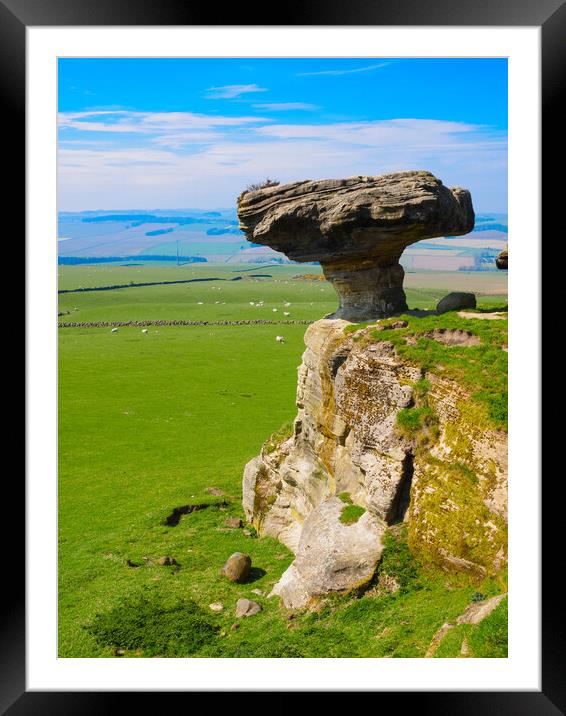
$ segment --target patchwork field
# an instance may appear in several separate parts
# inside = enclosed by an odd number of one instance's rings
[[[304,325],[158,326],[143,334],[139,328],[60,328],[59,341],[59,657],[217,656],[222,657],[423,657],[438,627],[461,614],[478,593],[486,597],[502,592],[505,586],[492,581],[476,584],[421,571],[407,551],[401,534],[387,547],[403,587],[398,594],[327,600],[316,613],[291,615],[265,597],[293,558],[279,542],[224,525],[227,517],[241,517],[241,480],[243,467],[269,435],[295,416],[296,371],[304,348]],[[316,320],[336,308],[335,290],[325,281],[293,279],[298,275],[321,273],[316,266],[185,265],[180,267],[155,264],[140,266],[59,266],[59,289],[213,278],[224,280],[59,294],[59,322],[146,320]],[[407,273],[406,282],[409,307],[430,308],[449,290],[475,290],[480,307],[506,305],[506,273]],[[481,626],[463,626],[472,656],[505,656],[505,600]],[[244,585],[232,584],[218,574],[227,556],[238,550],[252,555],[252,580]],[[243,596],[260,602],[263,610],[252,618],[236,620],[233,606]],[[459,656],[460,641],[455,631],[435,656]],[[167,526],[167,520],[176,508],[188,505],[204,506]],[[208,607],[217,601],[225,606],[219,613]],[[174,564],[159,565],[163,556],[173,557]]]

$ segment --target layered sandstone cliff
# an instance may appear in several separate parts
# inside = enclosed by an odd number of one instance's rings
[[[299,371],[296,418],[292,435],[278,444],[268,441],[259,455],[246,466],[243,485],[244,512],[261,535],[270,535],[285,543],[297,556],[274,590],[288,607],[302,607],[322,595],[366,586],[374,576],[380,555],[382,534],[390,525],[406,522],[411,550],[423,562],[480,576],[496,573],[506,562],[507,433],[485,427],[478,418],[468,394],[455,382],[428,374],[427,402],[435,423],[417,434],[408,434],[399,427],[398,413],[418,403],[422,369],[403,363],[389,341],[370,342],[344,330],[350,323],[340,320],[321,320],[309,327],[305,335],[306,349]],[[355,522],[348,524],[340,518],[350,502],[366,511]]]

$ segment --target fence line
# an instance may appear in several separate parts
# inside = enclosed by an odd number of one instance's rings
[[[209,321],[187,320],[167,320],[157,319],[155,320],[106,321],[82,322],[58,322],[58,328],[93,328],[104,327],[173,326],[225,326],[248,325],[308,325],[315,322],[314,320],[285,320],[277,321],[265,319],[254,319],[231,321]]]

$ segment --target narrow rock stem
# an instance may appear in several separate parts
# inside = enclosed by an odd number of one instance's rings
[[[326,263],[321,264],[326,277],[333,285],[339,297],[340,305],[337,311],[327,318],[338,318],[354,322],[371,320],[399,314],[408,310],[405,293],[403,289],[404,269],[396,260],[395,262],[388,265],[359,266],[351,265],[346,266]]]

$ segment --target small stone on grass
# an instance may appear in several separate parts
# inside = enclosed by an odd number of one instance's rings
[[[243,522],[241,518],[235,517],[230,517],[226,519],[224,523],[226,527],[237,529],[243,527]]]
[[[237,601],[235,613],[237,617],[247,617],[252,616],[260,612],[262,609],[261,605],[254,601],[243,598]]]
[[[172,557],[168,556],[163,556],[159,558],[157,562],[159,566],[173,566],[178,564],[176,560]]]

